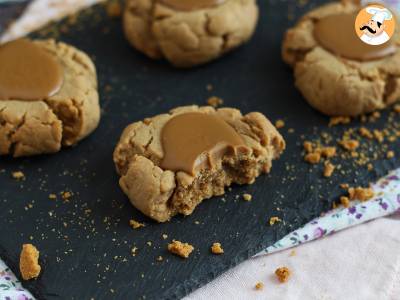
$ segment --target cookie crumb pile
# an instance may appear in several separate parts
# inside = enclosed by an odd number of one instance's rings
[[[36,278],[39,276],[41,270],[41,266],[40,266],[38,261],[39,257],[39,252],[36,248],[36,247],[31,244],[24,244],[20,255],[20,269],[21,275],[24,280],[28,280]]]
[[[359,187],[355,187],[357,188],[350,188],[348,189],[349,199],[352,200],[368,201],[374,197],[374,193],[373,189],[369,187],[367,188]]]
[[[191,245],[187,243],[182,243],[181,241],[173,240],[173,242],[169,244],[168,245],[168,251],[169,251],[174,254],[183,258],[188,258],[194,249],[195,248]]]

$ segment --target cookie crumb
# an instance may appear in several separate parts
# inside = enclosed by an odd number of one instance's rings
[[[348,208],[350,205],[350,199],[348,197],[344,196],[342,196],[341,198],[340,196],[340,201],[342,205],[346,208]]]
[[[252,199],[252,195],[247,193],[246,193],[242,195],[243,199],[243,200],[247,201],[251,201]]]
[[[217,107],[223,104],[223,100],[220,98],[216,96],[211,96],[213,97],[209,97],[207,101],[208,105],[212,106],[213,107]]]
[[[394,110],[396,113],[400,113],[400,104],[398,104],[394,106]]]
[[[370,139],[374,138],[373,137],[373,135],[370,130],[364,127],[361,127],[359,130],[359,134],[363,137]]]
[[[390,159],[395,157],[395,155],[394,151],[388,151],[386,156],[389,160]]]
[[[261,282],[257,282],[255,286],[255,289],[258,290],[262,290],[264,288],[264,284]]]
[[[313,152],[305,155],[304,160],[309,163],[312,164],[318,164],[320,162],[321,158],[321,154],[318,152]]]
[[[72,197],[72,193],[68,191],[64,192],[62,192],[61,195],[64,200],[68,200]]]
[[[162,238],[165,239],[169,238],[168,237],[168,235],[164,233],[163,235],[162,233]]]
[[[56,194],[52,194],[54,193],[50,194],[49,195],[49,199],[54,200],[58,199],[57,198]]]
[[[161,256],[159,256],[155,259],[158,261],[163,261],[163,257]]]
[[[206,86],[206,90],[210,92],[211,91],[213,90],[213,85],[211,84],[207,84]]]
[[[25,174],[21,171],[14,171],[16,172],[12,172],[12,177],[17,180],[21,180],[25,179]]]
[[[321,150],[321,155],[326,158],[331,158],[335,156],[336,154],[336,147],[323,147]]]
[[[269,221],[269,223],[271,226],[278,222],[279,222],[283,221],[278,217],[271,217]]]
[[[380,131],[375,129],[373,132],[373,134],[376,140],[380,143],[382,143],[384,140],[384,134]]]
[[[211,247],[211,252],[214,254],[223,254],[224,252],[223,248],[222,248],[220,243],[218,242],[214,243],[213,244]]]
[[[143,223],[141,223],[133,219],[132,218],[129,222],[129,224],[133,229],[137,229],[143,227],[145,227],[145,224]]]
[[[278,119],[275,123],[275,127],[278,129],[280,129],[284,127],[285,127],[285,123],[282,119]]]
[[[168,249],[170,252],[183,258],[188,258],[191,253],[194,249],[195,248],[191,245],[187,243],[183,243],[179,241],[173,240],[173,242],[169,244],[168,245]]]
[[[331,177],[336,167],[331,163],[329,162],[327,162],[324,167],[324,171],[323,173],[324,177]]]
[[[349,140],[343,140],[338,143],[346,150],[351,151],[357,150],[356,149],[360,146],[359,141],[351,139]]]
[[[339,116],[337,117],[331,117],[329,123],[329,127],[332,127],[341,124],[343,125],[348,124],[351,122],[351,118],[349,117]]]
[[[367,201],[374,197],[374,192],[372,188],[367,188],[357,187],[355,188],[349,188],[348,191],[349,196],[350,200],[354,200]]]
[[[19,264],[22,277],[24,280],[28,280],[36,278],[40,275],[41,267],[38,262],[39,256],[39,252],[36,247],[31,244],[23,244],[22,250],[20,256],[20,264]]]
[[[296,255],[296,251],[294,250],[292,250],[289,255],[290,256],[295,256]]]
[[[305,141],[303,144],[304,150],[308,153],[314,152],[313,151],[313,146],[311,142],[309,141]]]
[[[133,247],[131,250],[131,252],[132,256],[136,256],[138,248],[137,247]]]
[[[288,281],[291,274],[290,270],[286,267],[281,267],[277,269],[276,269],[275,273],[278,279],[281,283],[287,282]]]

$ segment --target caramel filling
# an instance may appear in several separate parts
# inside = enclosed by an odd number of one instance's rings
[[[63,68],[54,56],[31,41],[25,39],[21,39],[16,41],[10,42],[0,46],[0,99],[5,100],[13,99],[22,100],[39,100],[47,98],[58,92],[62,85],[63,81]]]
[[[193,112],[177,115],[167,122],[162,131],[162,142],[164,153],[164,157],[161,163],[161,168],[176,171],[183,171],[193,176],[199,171],[205,169],[211,169],[218,165],[218,164],[225,155],[238,153],[237,151],[246,147],[242,138],[231,126],[218,116],[212,114],[198,113]]]
[[[174,9],[184,11],[189,11],[201,9],[208,8],[216,6],[223,4],[226,0],[159,0],[159,2]]]
[[[328,16],[317,21],[314,28],[314,35],[319,44],[324,48],[336,55],[349,59],[361,61],[366,61],[379,59],[392,54],[396,52],[396,47],[390,40],[384,44],[380,45],[369,45],[360,40],[354,29],[356,14],[350,13],[352,14],[337,14]]]

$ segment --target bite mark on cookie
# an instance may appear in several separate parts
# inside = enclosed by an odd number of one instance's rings
[[[160,222],[165,222],[178,213],[189,215],[201,201],[216,195],[222,195],[225,191],[225,187],[234,182],[240,184],[252,184],[260,174],[269,172],[272,164],[272,160],[278,158],[286,146],[283,139],[271,123],[261,113],[251,113],[244,116],[237,110],[228,108],[215,109],[211,107],[204,107],[190,106],[176,109],[167,114],[159,115],[149,119],[129,125],[124,131],[114,153],[114,160],[118,172],[121,176],[120,185],[131,201],[133,205],[144,213]],[[220,162],[212,169],[202,169],[194,176],[181,171],[173,172],[159,167],[164,156],[164,151],[161,141],[161,131],[166,123],[174,116],[189,112],[199,112],[218,115],[224,120],[243,138],[247,150],[238,155],[229,154],[221,158]]]

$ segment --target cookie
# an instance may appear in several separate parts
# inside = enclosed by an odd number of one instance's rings
[[[98,126],[100,115],[99,98],[97,88],[97,78],[94,64],[86,54],[69,45],[51,40],[19,40],[0,46],[0,63],[2,67],[0,71],[0,155],[12,155],[16,157],[58,152],[62,146],[72,146],[91,133]]]
[[[173,0],[127,0],[124,12],[124,29],[127,40],[137,49],[153,59],[165,58],[177,67],[188,67],[203,64],[214,59],[239,46],[250,39],[255,29],[258,18],[258,7],[255,0],[193,0],[189,1]]]
[[[282,137],[262,113],[254,112],[244,115],[237,109],[229,108],[216,109],[210,106],[201,107],[195,106],[187,106],[174,109],[169,112],[129,125],[124,131],[114,152],[114,160],[117,171],[121,177],[119,181],[121,188],[136,208],[146,215],[160,222],[167,221],[176,214],[190,215],[200,202],[215,195],[224,195],[225,187],[233,183],[242,184],[252,184],[261,173],[269,173],[273,160],[278,158],[285,148],[285,143]]]
[[[400,43],[400,36],[395,33],[389,42],[380,46],[368,45],[361,41],[356,34],[354,27],[356,15],[363,8],[355,3],[348,1],[328,4],[315,9],[306,14],[294,27],[288,30],[283,41],[282,54],[284,61],[293,67],[296,86],[311,106],[323,113],[332,116],[356,116],[384,108],[398,100],[400,96],[400,51],[398,47]]]

